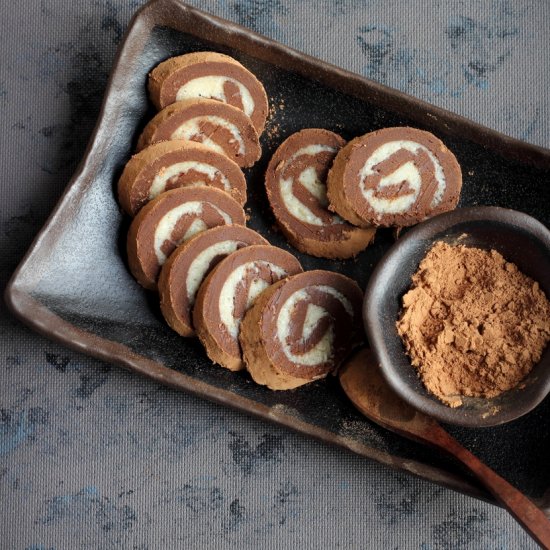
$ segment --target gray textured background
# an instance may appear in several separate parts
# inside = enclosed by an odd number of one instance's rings
[[[534,544],[501,510],[198,399],[159,386],[143,378],[74,353],[33,334],[7,314],[2,306],[0,329],[0,549],[207,548],[486,548],[490,549],[533,548]],[[546,1],[335,1],[191,1],[190,3],[326,60],[412,94],[508,134],[549,148],[550,144],[550,3]],[[134,0],[23,0],[0,5],[1,242],[0,287],[5,283],[59,197],[83,153],[94,125],[115,51],[132,13],[144,2]]]

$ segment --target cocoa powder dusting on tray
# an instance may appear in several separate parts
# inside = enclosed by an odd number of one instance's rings
[[[397,323],[397,328],[412,362],[428,390],[449,406],[456,407],[462,404],[461,396],[491,398],[517,386],[539,360],[550,338],[550,303],[537,283],[519,271],[516,265],[508,262],[497,252],[437,242],[426,255],[412,279],[412,288],[403,296],[403,311]]]

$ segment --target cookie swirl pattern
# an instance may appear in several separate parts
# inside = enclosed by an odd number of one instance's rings
[[[119,203],[129,215],[135,216],[142,206],[165,191],[180,187],[211,186],[227,192],[243,206],[246,200],[246,181],[240,167],[225,155],[218,153],[199,143],[181,140],[171,140],[153,144],[133,156],[126,165],[118,183]]]
[[[192,311],[198,289],[205,278],[220,261],[233,252],[250,245],[269,244],[263,237],[251,229],[237,225],[231,225],[212,228],[198,234],[178,247],[163,266],[158,281],[161,310],[166,320],[171,327],[182,336],[193,336],[195,333],[192,321]]]
[[[432,216],[455,208],[459,200],[462,183],[461,169],[452,152],[433,134],[421,130],[406,128],[387,128],[356,138],[339,152],[329,173],[328,180],[328,193],[331,209],[352,223],[362,227],[371,225],[400,227],[412,225]]]
[[[302,252],[320,257],[345,259],[355,255],[370,243],[375,233],[375,228],[356,228],[328,209],[326,182],[327,173],[339,149],[345,145],[345,141],[337,134],[323,129],[306,129],[292,135],[281,144],[273,156],[266,171],[266,189],[271,208],[279,226],[291,244]]]
[[[159,64],[149,75],[148,86],[151,100],[159,110],[168,105],[181,100],[200,97],[214,99],[231,105],[243,111],[252,121],[258,133],[263,132],[268,110],[268,101],[264,88],[254,75],[236,60],[226,55],[214,52],[197,52],[171,58]]]
[[[335,369],[349,352],[356,341],[358,324],[361,317],[362,292],[354,281],[342,275],[328,271],[316,270],[297,275],[274,285],[264,292],[245,316],[240,333],[240,340],[246,367],[255,381],[272,389],[290,389],[324,377]]]
[[[182,100],[167,106],[154,117],[145,127],[138,141],[137,147],[138,151],[156,142],[179,139],[193,141],[201,143],[218,153],[226,155],[241,167],[248,167],[255,163],[261,156],[261,151],[258,135],[249,117],[236,107],[215,100],[198,98]]]
[[[253,245],[236,251],[220,262],[200,286],[193,311],[193,321],[195,329],[209,356],[213,361],[230,370],[241,370],[243,366],[238,339],[242,317],[262,292],[271,285],[279,280],[302,271],[300,264],[296,258],[284,250],[268,245]]]
[[[128,258],[131,272],[141,285],[149,289],[157,289],[156,283],[161,267],[178,245],[208,228],[229,224],[245,225],[245,214],[243,208],[228,194],[215,188],[203,187],[188,188],[184,187],[164,192],[142,208],[131,224],[128,234],[127,243]]]

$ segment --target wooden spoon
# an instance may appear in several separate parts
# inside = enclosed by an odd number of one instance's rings
[[[439,448],[462,462],[524,528],[534,540],[544,548],[550,549],[550,521],[540,509],[524,495],[479,460],[442,428],[435,420],[416,410],[403,401],[392,391],[383,378],[375,358],[370,350],[362,349],[355,354],[340,371],[339,376],[342,387],[347,395],[359,411],[376,423],[405,437]]]

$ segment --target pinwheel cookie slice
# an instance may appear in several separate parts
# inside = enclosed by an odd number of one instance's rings
[[[265,290],[246,314],[241,325],[240,342],[246,367],[255,381],[274,390],[292,389],[324,377],[337,368],[358,341],[362,328],[361,316],[362,292],[354,281],[340,274],[328,271],[316,270],[302,273],[279,282]]]
[[[148,86],[151,100],[159,110],[177,101],[185,99],[201,97],[213,99],[227,103],[243,111],[251,120],[259,135],[263,132],[268,111],[268,101],[264,88],[255,76],[236,60],[226,55],[213,52],[197,52],[170,58],[159,64],[149,75]]]
[[[274,154],[267,168],[265,179],[267,195],[273,212],[279,226],[291,244],[301,251],[318,257],[344,259],[355,255],[367,247],[372,240],[375,233],[375,228],[357,228],[347,222],[339,216],[328,210],[326,183],[327,174],[334,158],[345,142],[338,134],[322,129],[306,129],[292,135],[283,142]]]
[[[216,227],[202,232],[182,244],[172,253],[167,262],[163,265],[158,282],[161,310],[167,322],[171,328],[183,336],[193,336],[195,333],[192,321],[192,311],[195,301],[197,292],[202,282],[212,269],[224,258],[235,251],[250,245],[269,244],[263,237],[251,229],[241,226],[234,225]]]
[[[357,138],[348,143],[337,155],[328,176],[328,196],[331,209],[353,224],[363,227],[372,225],[401,227],[415,224],[429,217],[455,208],[459,200],[462,183],[461,169],[453,153],[432,133],[408,127],[394,127],[376,131]]]
[[[293,255],[277,247],[267,245],[252,245],[232,253],[219,263],[200,286],[193,311],[193,321],[196,332],[211,360],[232,371],[240,370],[244,367],[238,340],[239,330],[242,317],[251,306],[258,295],[266,288],[279,280],[302,271],[301,265]]]
[[[145,127],[138,141],[137,147],[138,151],[151,144],[166,140],[183,139],[201,143],[220,154],[224,154],[237,163],[241,167],[247,167],[252,165],[261,157],[261,150],[258,135],[249,117],[237,108],[219,101],[199,98],[182,100],[167,106],[154,117]]]
[[[140,284],[147,289],[156,289],[158,276],[162,265],[178,245],[200,232],[213,227],[232,224],[245,225],[245,214],[242,206],[223,191],[209,187],[184,187],[164,192],[142,208],[132,222],[128,233],[127,244],[128,259],[131,272]]]
[[[246,200],[246,181],[243,173],[237,164],[225,155],[216,152],[200,143],[181,140],[172,140],[153,144],[134,155],[126,165],[118,183],[118,194],[120,204],[127,213],[134,217],[142,206],[166,190],[187,186],[211,186],[227,192],[243,206]]]

